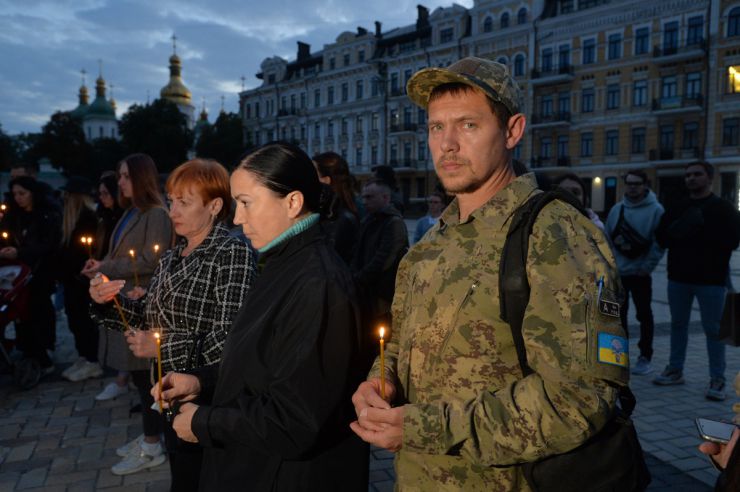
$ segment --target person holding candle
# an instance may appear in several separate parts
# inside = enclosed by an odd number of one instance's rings
[[[101,376],[103,372],[98,360],[98,328],[89,316],[90,296],[88,292],[88,280],[79,274],[89,256],[87,239],[95,233],[97,226],[97,218],[95,212],[95,204],[91,194],[93,185],[86,177],[74,176],[69,178],[66,184],[62,187],[64,204],[62,226],[62,238],[57,265],[57,278],[64,290],[64,306],[70,330],[74,336],[78,359],[62,373],[62,377],[74,382]]]
[[[348,431],[353,412],[349,398],[365,367],[359,365],[359,310],[350,271],[328,241],[319,221],[321,187],[310,158],[299,148],[285,143],[267,144],[245,158],[231,176],[231,192],[237,203],[234,223],[242,226],[253,247],[259,251],[262,270],[229,331],[220,366],[209,366],[186,374],[182,372],[168,373],[164,378],[163,402],[179,400],[181,404],[172,424],[180,439],[198,443],[205,448],[200,490],[322,490],[367,491],[368,447]],[[211,401],[204,400],[205,395],[213,395]]]
[[[31,268],[32,276],[29,286],[29,303],[32,307],[29,311],[29,319],[16,323],[16,338],[17,348],[23,353],[25,358],[38,364],[41,369],[41,376],[52,373],[55,368],[47,351],[53,351],[55,343],[56,314],[50,296],[54,289],[54,257],[59,246],[61,234],[61,220],[57,209],[48,199],[47,191],[34,179],[26,175],[11,180],[9,187],[13,198],[8,204],[8,210],[0,222],[0,230],[7,231],[9,244],[0,249],[0,259],[23,262]]]
[[[163,371],[189,371],[219,363],[227,332],[251,285],[255,269],[254,257],[243,242],[230,236],[224,221],[232,207],[228,172],[216,161],[197,159],[184,163],[171,173],[166,185],[170,206],[169,215],[179,240],[173,249],[161,253],[159,264],[144,296],[136,300],[121,298],[123,312],[133,330],[126,339],[134,355],[152,360],[154,376]],[[173,491],[184,491],[197,489],[202,450],[200,446],[178,440],[167,421],[164,425],[165,440],[170,458]],[[123,281],[98,279],[91,280],[90,291],[95,303],[103,303],[95,309],[95,314],[106,327],[120,331],[125,329],[117,312],[109,302],[124,286]],[[144,469],[157,462],[142,454],[134,441],[134,450],[115,471]],[[147,249],[140,249],[142,255]]]
[[[159,175],[154,161],[147,154],[132,154],[123,159],[118,165],[117,171],[119,192],[118,199],[120,206],[126,210],[112,232],[107,255],[101,260],[88,260],[82,270],[83,275],[93,279],[98,273],[123,282],[121,292],[127,295],[134,288],[134,270],[128,251],[133,248],[142,253],[136,257],[136,270],[143,286],[148,284],[156,266],[156,260],[150,245],[156,243],[170,245],[173,239],[172,225],[165,207],[159,184]],[[136,386],[142,400],[142,421],[145,435],[144,446],[151,456],[164,456],[160,443],[161,419],[156,411],[149,408],[153,402],[148,394],[151,387],[148,361],[135,357],[130,351],[122,332],[100,328],[98,352],[102,363],[119,371],[117,379],[109,384],[96,396],[97,400],[113,399],[128,392],[127,372]],[[120,450],[123,455],[128,448]]]
[[[97,210],[98,220],[98,226],[95,234],[93,238],[93,244],[95,244],[95,254],[94,259],[101,260],[107,255],[111,236],[124,211],[119,204],[117,199],[118,191],[117,178],[115,172],[111,171],[106,171],[101,177],[98,182],[98,206]]]

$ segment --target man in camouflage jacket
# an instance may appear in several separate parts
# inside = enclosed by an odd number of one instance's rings
[[[529,365],[535,373],[522,376],[510,328],[500,317],[498,271],[501,252],[512,215],[537,189],[533,175],[514,176],[510,154],[523,135],[525,124],[519,89],[503,64],[476,58],[466,58],[445,69],[432,68],[419,71],[408,83],[409,97],[429,111],[429,142],[437,173],[447,191],[457,196],[425,238],[411,249],[399,266],[393,308],[393,324],[385,358],[386,399],[380,397],[379,360],[352,398],[359,418],[351,428],[366,441],[396,452],[397,490],[529,491],[519,465],[576,448],[600,430],[610,418],[618,391],[612,385],[628,383],[627,339],[617,313],[599,310],[599,300],[616,303],[621,288],[615,262],[603,235],[587,218],[561,201],[550,202],[540,213],[531,235],[526,267],[531,292],[522,327]]]

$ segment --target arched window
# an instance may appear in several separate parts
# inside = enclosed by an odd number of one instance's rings
[[[503,30],[503,28],[508,28],[509,26],[509,19],[510,17],[508,12],[506,12],[502,14],[500,21],[500,26]]]
[[[506,57],[501,57],[497,60],[499,64],[507,65],[507,61]]]
[[[732,36],[736,36],[740,35],[740,7],[734,7],[730,12],[728,18],[728,29],[727,33],[728,37]]]
[[[485,18],[483,25],[483,32],[487,33],[492,32],[493,28],[493,19],[489,16]]]
[[[527,12],[526,8],[522,7],[518,12],[517,17],[517,23],[520,24],[525,24],[527,21]]]
[[[515,57],[514,62],[514,76],[523,76],[524,74],[524,55],[520,54],[519,54]]]

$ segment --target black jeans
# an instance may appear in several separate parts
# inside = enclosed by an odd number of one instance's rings
[[[163,418],[163,426],[165,442],[170,462],[171,480],[171,492],[197,492],[199,488],[201,465],[203,453],[203,448],[198,444],[186,442],[179,439],[172,427],[172,424]]]
[[[152,387],[149,370],[137,370],[129,372],[133,381],[139,393],[141,402],[142,419],[143,431],[146,436],[158,436],[162,431],[162,420],[159,412],[151,408],[154,402],[154,400],[150,393]]]
[[[651,276],[626,275],[621,277],[626,296],[621,312],[621,321],[624,329],[628,334],[627,319],[629,302],[629,297],[631,294],[636,310],[636,317],[640,325],[640,338],[638,344],[640,355],[651,361],[653,353],[654,321],[651,307],[652,293],[652,281]]]
[[[84,358],[90,362],[98,362],[98,356],[97,352],[98,348],[99,331],[97,327],[90,317],[89,312],[91,300],[88,289],[88,284],[78,279],[68,279],[62,282],[64,289],[64,305],[70,331],[74,334],[75,346],[79,356]]]

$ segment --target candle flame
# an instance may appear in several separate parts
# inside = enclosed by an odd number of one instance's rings
[[[384,338],[385,328],[381,326],[379,330],[381,340],[382,339]]]
[[[4,204],[1,204],[0,206],[0,210],[5,211],[7,208],[8,207]]]
[[[84,236],[81,237],[81,241],[83,244],[87,244],[87,238]]]
[[[135,257],[135,251],[132,249],[130,249],[129,252],[129,254],[132,258]]]
[[[160,339],[160,335],[159,332],[155,332],[154,335],[154,337],[158,340]]]
[[[5,239],[7,239],[9,235],[8,234],[7,232],[2,232],[2,237]]]
[[[158,253],[160,248],[159,244],[154,244],[154,252],[157,253]]]

